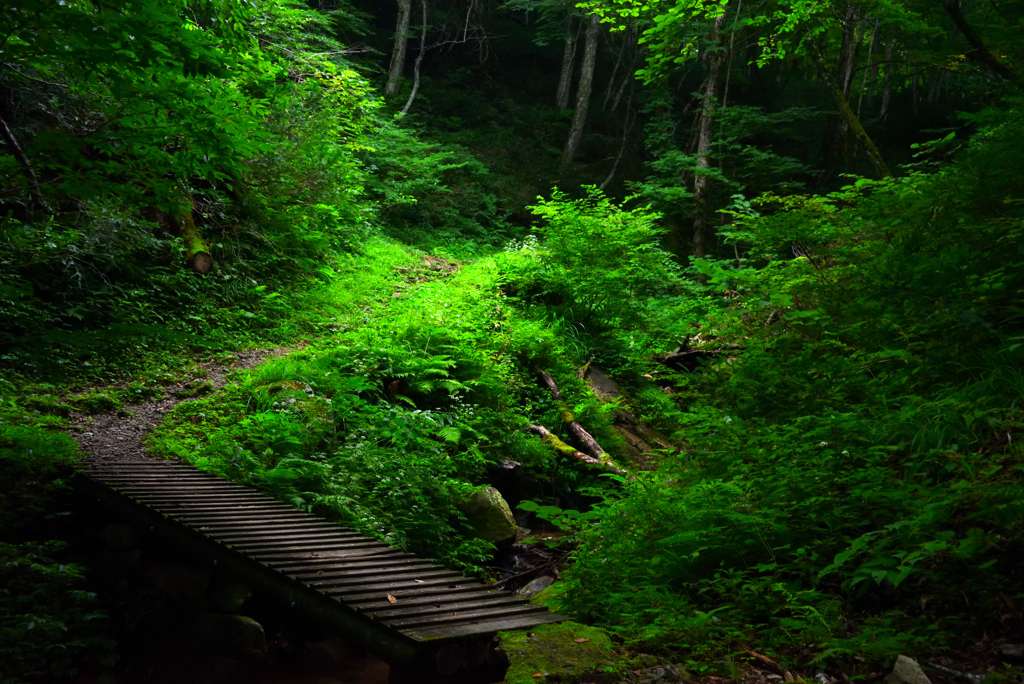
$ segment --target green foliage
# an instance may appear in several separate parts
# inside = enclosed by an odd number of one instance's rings
[[[0,493],[0,526],[10,534],[32,528],[42,516],[50,512],[53,498],[63,493],[66,487],[65,480],[72,475],[75,462],[76,444],[66,434],[52,430],[61,420],[48,414],[52,411],[37,412],[34,401],[39,395],[17,396],[6,387],[0,386],[0,467],[3,473],[3,487]]]
[[[42,676],[66,677],[76,675],[83,661],[92,661],[105,666],[112,666],[117,660],[112,640],[101,626],[108,617],[98,609],[96,595],[80,589],[84,571],[82,566],[58,560],[67,553],[61,541],[16,544],[0,542],[0,660],[0,681],[13,684]]]
[[[938,649],[975,629],[980,615],[1013,614],[1021,545],[1021,452],[1013,435],[1019,429],[1024,388],[1018,367],[1023,321],[1017,304],[1024,282],[1017,236],[1024,226],[1019,176],[1005,171],[1021,164],[1019,104],[1010,102],[949,166],[889,182],[859,181],[832,195],[737,201],[731,238],[746,251],[742,262],[696,262],[719,301],[695,332],[712,347],[737,346],[690,374],[653,371],[676,386],[672,401],[643,401],[687,446],[683,456],[665,460],[657,473],[639,475],[588,515],[601,524],[584,528],[565,597],[568,607],[651,647],[713,653],[756,637],[760,648],[785,652],[802,643],[809,662],[891,657],[904,649]],[[784,259],[794,243],[805,257]]]
[[[642,325],[644,301],[663,291],[672,278],[672,266],[666,253],[658,247],[657,215],[645,209],[623,210],[592,186],[589,198],[570,201],[562,192],[554,191],[550,200],[541,199],[532,209],[542,221],[536,230],[544,237],[543,249],[539,254],[540,280],[546,283],[550,294],[561,301],[563,315],[578,324],[626,328]]]

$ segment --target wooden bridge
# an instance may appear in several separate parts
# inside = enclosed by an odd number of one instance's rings
[[[280,502],[251,489],[177,462],[139,460],[119,462],[92,462],[77,482],[82,492],[114,513],[132,520],[177,549],[206,561],[256,592],[275,599],[392,665],[393,669],[417,672],[417,681],[429,681],[428,670],[447,675],[493,658],[493,634],[499,630],[520,629],[565,619],[560,616],[447,569]]]

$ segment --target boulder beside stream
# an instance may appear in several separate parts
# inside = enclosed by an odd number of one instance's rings
[[[493,487],[487,487],[475,493],[466,501],[458,505],[480,538],[493,543],[499,548],[510,545],[515,541],[518,528],[510,508],[499,492]]]

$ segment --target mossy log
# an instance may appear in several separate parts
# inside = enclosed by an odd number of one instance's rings
[[[602,452],[603,458],[596,458],[583,453],[562,441],[543,426],[537,425],[529,425],[527,431],[540,436],[543,443],[549,445],[558,453],[583,463],[599,466],[617,474],[626,476],[627,472],[617,466],[607,453]]]
[[[195,223],[193,215],[192,201],[186,200],[181,204],[177,206],[171,216],[172,220],[180,233],[185,249],[186,265],[197,274],[206,275],[211,271],[213,264],[212,256]]]
[[[585,451],[593,458],[603,462],[610,459],[607,453],[587,430],[578,422],[561,395],[557,385],[550,374],[542,371],[539,375],[540,383],[550,390],[552,396],[559,405],[559,416],[568,430],[582,444]]]

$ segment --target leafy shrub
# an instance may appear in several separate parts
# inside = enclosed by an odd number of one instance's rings
[[[1021,114],[1016,108],[976,138],[955,163],[931,174],[917,173],[896,181],[860,181],[829,196],[760,199],[765,215],[739,202],[733,239],[747,248],[745,261],[697,261],[719,303],[695,331],[706,345],[723,351],[694,373],[653,372],[676,385],[670,402],[641,395],[642,404],[664,424],[675,423],[686,452],[663,462],[659,473],[637,477],[595,509],[568,579],[566,605],[652,647],[715,652],[756,639],[767,650],[803,648],[804,662],[846,661],[843,671],[854,671],[853,656],[891,657],[905,649],[936,650],[977,628],[986,615],[1002,614],[1008,635],[1022,622],[1015,600],[1021,569],[1021,449],[1013,436],[1021,423],[1020,344],[1023,325],[1016,295],[1024,285],[1019,235],[1022,228],[1020,176],[997,171],[1020,164],[1022,149],[1014,133]],[[794,243],[805,257],[787,258]]]
[[[113,641],[100,626],[107,616],[97,609],[96,595],[78,588],[82,584],[84,567],[58,560],[65,550],[63,542],[51,541],[14,544],[0,542],[0,677],[0,681],[14,683],[45,675],[67,677],[77,673],[82,662],[90,660],[109,667],[117,661]]]

